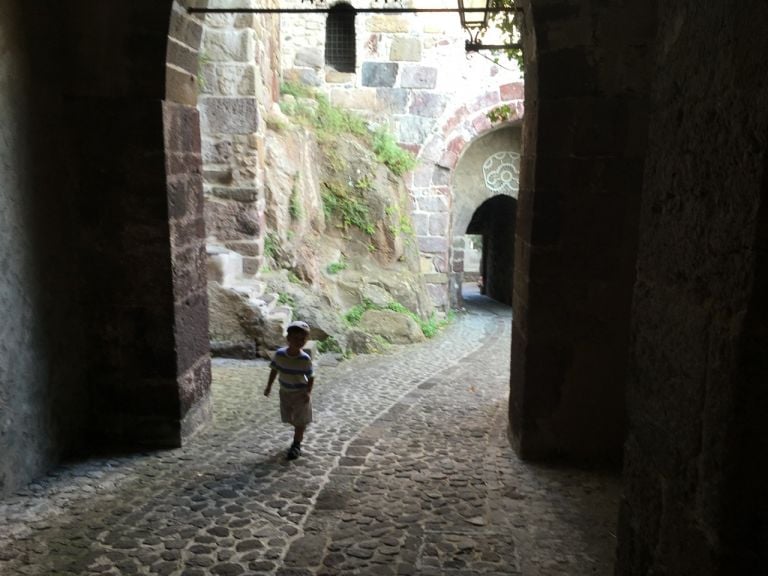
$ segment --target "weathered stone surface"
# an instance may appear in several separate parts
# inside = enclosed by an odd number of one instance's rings
[[[376,334],[393,343],[402,343],[419,342],[425,339],[424,335],[419,325],[408,315],[388,310],[368,310],[362,316],[359,324],[359,328],[373,334]]]
[[[418,237],[419,248],[422,252],[429,253],[442,253],[447,251],[448,243],[447,239],[444,237]]]
[[[400,61],[420,61],[422,56],[422,44],[420,38],[413,38],[398,36],[393,39],[390,51],[390,59],[395,62]]]
[[[360,110],[368,111],[369,110],[375,110],[377,106],[376,92],[370,89],[363,88],[361,89],[332,89],[330,97],[333,104],[345,109]]]
[[[242,30],[238,31],[230,30],[223,31],[213,30],[209,30],[206,35],[206,48],[207,56],[211,61],[220,62],[250,62],[254,61],[256,45],[254,30]]]
[[[321,85],[321,79],[317,71],[313,69],[303,68],[292,68],[294,69],[285,70],[284,74],[286,81],[301,84],[308,86],[316,87]]]
[[[416,116],[437,117],[441,115],[445,109],[446,105],[446,97],[440,93],[417,92],[414,95],[408,111]]]
[[[247,203],[221,200],[208,197],[205,203],[205,220],[208,234],[215,237],[221,241],[233,240],[252,239],[260,233],[262,216],[254,203]]]
[[[200,106],[202,114],[202,129],[209,133],[244,134],[249,134],[258,130],[259,113],[256,100],[252,98],[229,98],[208,97],[201,99]]]
[[[296,51],[294,63],[295,66],[300,67],[307,67],[319,70],[324,66],[324,60],[322,52],[314,48],[301,48]]]
[[[403,66],[400,84],[402,88],[430,89],[434,89],[436,85],[438,73],[437,68],[428,66]]]
[[[366,26],[368,31],[372,32],[391,33],[401,33],[408,32],[410,28],[409,20],[400,15],[392,15],[376,14],[367,20]]]
[[[356,329],[350,329],[346,335],[346,347],[349,352],[356,354],[369,354],[381,351],[381,346],[373,336],[362,330]]]
[[[432,195],[430,196],[424,196],[417,199],[416,203],[417,209],[421,211],[434,213],[439,212],[448,212],[448,204],[447,200],[444,196]]]
[[[398,64],[392,63],[364,62],[362,65],[362,85],[372,87],[393,87],[397,78],[398,68]]]
[[[219,198],[241,202],[253,202],[257,200],[259,196],[259,190],[255,187],[227,187],[220,186],[211,188],[211,194]]]
[[[409,94],[407,90],[395,88],[379,88],[375,91],[378,102],[376,108],[385,111],[393,113],[405,113],[407,108]]]
[[[325,72],[325,79],[326,83],[333,84],[346,84],[351,85],[354,81],[356,77],[355,73],[345,72],[340,72],[332,68],[328,68]]]
[[[254,342],[259,326],[262,321],[258,311],[247,305],[247,298],[243,295],[229,289],[223,288],[216,282],[208,282],[209,326],[211,340],[226,342],[221,346],[231,346],[233,342]],[[247,350],[249,345],[238,344]]]

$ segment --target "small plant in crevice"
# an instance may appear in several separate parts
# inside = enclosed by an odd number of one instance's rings
[[[289,271],[287,277],[289,282],[293,284],[303,284],[302,280],[292,271]]]
[[[510,119],[512,115],[512,110],[509,104],[504,104],[497,107],[486,113],[486,117],[493,123],[504,122]]]
[[[328,274],[334,275],[346,269],[347,265],[342,258],[339,261],[330,263],[326,268]]]
[[[291,295],[287,293],[282,292],[278,294],[278,303],[289,307],[293,309],[296,307],[296,303],[295,298]]]
[[[354,188],[362,192],[368,191],[373,189],[373,180],[371,176],[366,174],[357,179],[357,180],[354,184]]]
[[[368,207],[364,202],[340,186],[330,182],[323,182],[322,185],[324,189],[321,195],[324,213],[329,218],[335,216],[341,221],[341,227],[345,230],[350,226],[354,226],[369,236],[375,233],[375,226],[371,218]]]
[[[402,175],[415,167],[417,162],[414,156],[409,152],[398,145],[390,133],[382,129],[379,129],[374,132],[372,139],[373,150],[378,160],[389,168],[394,173],[399,176]]]
[[[407,244],[414,242],[414,235],[415,235],[410,217],[402,211],[399,205],[395,204],[385,207],[385,213],[395,222],[389,226],[390,232],[396,236],[402,236]]]
[[[323,353],[342,353],[342,348],[338,341],[332,336],[328,336],[328,337],[324,339],[317,342],[317,348],[318,352]]]
[[[264,241],[263,253],[265,257],[273,259],[277,254],[279,247],[279,243],[278,239],[275,235],[271,233],[267,233],[265,236]]]
[[[303,212],[301,202],[299,195],[299,174],[294,177],[290,198],[288,210],[292,220],[296,221],[301,219]]]

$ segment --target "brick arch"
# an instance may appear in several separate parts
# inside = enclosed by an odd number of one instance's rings
[[[417,156],[422,163],[435,165],[451,170],[455,167],[463,151],[470,142],[487,132],[496,128],[487,117],[488,113],[498,107],[505,104],[510,106],[512,114],[506,123],[517,124],[522,122],[524,112],[523,89],[522,81],[502,85],[477,97],[470,103],[465,102],[443,115],[443,121],[419,150]]]
[[[508,104],[514,116],[503,125],[519,125],[522,121],[523,111],[523,82],[515,82],[501,85],[476,96],[472,101],[460,103],[442,115],[442,119],[422,146],[416,151],[419,165],[412,175],[410,190],[415,202],[413,215],[417,230],[420,251],[426,268],[432,267],[432,271],[426,275],[427,286],[436,305],[447,307],[460,305],[460,287],[455,286],[457,279],[452,261],[455,250],[461,248],[453,246],[453,218],[454,200],[451,185],[452,175],[460,158],[471,142],[497,129],[487,118],[488,112],[503,104]]]

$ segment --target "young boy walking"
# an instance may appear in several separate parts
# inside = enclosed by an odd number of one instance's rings
[[[278,379],[280,386],[279,390],[281,418],[283,422],[290,423],[294,428],[293,442],[285,458],[291,460],[298,458],[301,453],[301,445],[306,427],[312,420],[311,392],[314,384],[314,379],[312,359],[303,349],[309,338],[310,327],[305,321],[294,321],[287,328],[287,346],[277,350],[270,365],[271,369],[264,395],[269,396],[275,379]]]

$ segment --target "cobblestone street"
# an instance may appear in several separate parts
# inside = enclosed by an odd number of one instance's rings
[[[261,395],[269,371],[266,362],[214,361],[215,422],[181,449],[90,460],[64,466],[0,504],[0,574],[155,574],[169,576],[264,574],[287,576],[348,574],[391,575],[612,575],[619,482],[618,474],[542,466],[520,462],[506,439],[511,310],[477,295],[468,300],[468,310],[438,336],[424,344],[390,348],[385,354],[319,364],[314,395],[315,422],[308,428],[302,457],[290,463],[284,460],[292,430],[279,422],[278,395]]]

